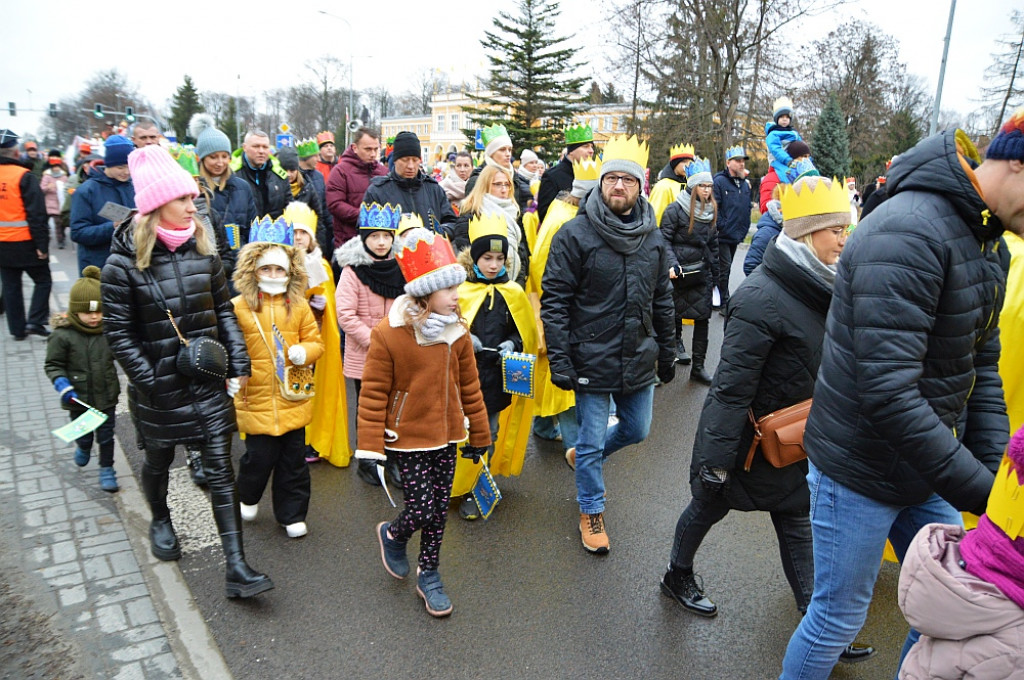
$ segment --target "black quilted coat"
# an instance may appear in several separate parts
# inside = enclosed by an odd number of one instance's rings
[[[750,407],[757,418],[811,397],[820,360],[825,321],[832,290],[820,277],[799,266],[772,242],[767,249],[762,264],[745,279],[730,299],[730,315],[726,328],[718,369],[702,410],[695,439],[691,467],[691,489],[695,498],[707,497],[698,475],[701,465],[726,469],[732,473],[726,495],[734,509],[792,512],[809,509],[806,460],[779,470],[769,465],[757,451],[750,472],[742,470],[754,432],[747,413]]]
[[[189,338],[205,335],[219,340],[228,350],[230,378],[250,374],[250,364],[244,340],[234,315],[222,266],[218,257],[199,255],[193,238],[172,253],[158,240],[153,250],[150,277],[136,268],[131,221],[119,226],[114,235],[111,255],[102,271],[102,292],[104,312],[104,331],[113,354],[135,388],[137,425],[148,448],[162,448],[185,442],[202,441],[212,436],[236,430],[235,410],[222,382],[206,382],[189,379],[176,370],[175,361],[180,343],[151,282],[155,281],[183,334]]]
[[[711,316],[713,291],[718,272],[718,234],[716,226],[709,221],[695,219],[693,233],[689,232],[689,216],[678,200],[672,202],[663,213],[661,224],[662,235],[670,247],[668,252],[670,265],[674,267],[682,264],[704,261],[703,274],[673,279],[676,319],[708,320]],[[697,278],[698,284],[691,284],[688,279]]]
[[[887,185],[889,198],[859,225],[842,252],[828,320],[821,367],[804,441],[812,462],[832,479],[875,500],[896,505],[918,504],[935,492],[960,510],[976,510],[984,505],[1010,434],[1002,386],[997,370],[1000,347],[997,323],[1005,291],[1006,248],[1000,246],[1001,223],[989,214],[957,150],[954,132],[948,131],[922,141],[892,164]]]

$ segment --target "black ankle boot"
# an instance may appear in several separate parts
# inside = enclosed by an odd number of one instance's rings
[[[252,569],[246,562],[242,548],[241,532],[230,532],[221,536],[225,556],[226,568],[226,597],[231,598],[246,598],[251,597],[274,588],[272,580],[267,576]]]
[[[702,585],[698,585],[697,578],[691,571],[687,571],[671,565],[659,584],[663,594],[673,599],[690,611],[700,616],[713,617],[717,615],[717,606],[704,595]]]
[[[711,385],[712,381],[712,376],[708,374],[704,367],[704,359],[695,357],[691,366],[689,380],[706,385]]]
[[[380,486],[381,482],[377,472],[377,462],[367,459],[358,459],[357,476],[364,482],[372,486]]]
[[[676,362],[685,365],[691,364],[691,356],[686,351],[685,345],[681,337],[677,339],[676,358]]]
[[[162,518],[154,518],[151,522],[149,530],[152,554],[158,559],[164,561],[174,561],[180,559],[181,552],[179,543],[169,516]]]
[[[186,445],[186,458],[193,483],[201,488],[206,488],[208,484],[202,462],[202,454],[201,449],[192,447],[191,445]]]

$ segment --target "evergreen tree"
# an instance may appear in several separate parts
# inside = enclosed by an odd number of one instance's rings
[[[562,128],[571,123],[573,115],[581,107],[586,79],[570,76],[581,68],[574,60],[575,50],[565,45],[571,36],[559,37],[555,35],[556,20],[560,13],[559,4],[552,0],[518,0],[518,12],[515,16],[501,11],[494,20],[495,32],[487,31],[481,43],[487,51],[490,64],[489,93],[468,96],[478,104],[465,109],[477,126],[482,127],[496,123],[503,124],[508,131],[516,151],[525,148],[536,149],[543,158],[553,159],[564,144]],[[469,139],[473,139],[476,130],[463,130]]]
[[[846,122],[842,112],[836,94],[832,93],[817,122],[812,143],[813,161],[823,177],[835,177],[841,180],[846,176],[850,168],[851,162]]]
[[[217,127],[226,134],[233,149],[237,147],[239,135],[238,116],[238,103],[235,97],[227,97],[227,102],[220,117],[217,119]]]
[[[200,101],[198,91],[189,75],[185,75],[183,84],[178,88],[172,98],[170,124],[177,135],[179,143],[195,143],[195,140],[187,136],[188,123],[193,114],[206,111]]]

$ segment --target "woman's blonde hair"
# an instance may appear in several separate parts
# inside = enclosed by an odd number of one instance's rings
[[[213,177],[205,167],[206,156],[199,163],[200,176],[212,187],[217,191],[223,191],[233,172],[229,164],[226,168],[224,173],[218,178]]]
[[[460,204],[460,214],[468,214],[472,215],[479,214],[483,207],[484,196],[489,193],[489,189],[496,175],[500,173],[506,177],[512,186],[509,197],[514,201],[514,179],[507,171],[497,166],[489,164],[485,165],[471,191]],[[518,203],[516,203],[516,209],[517,215],[519,210]]]
[[[151,265],[152,252],[156,242],[156,228],[159,221],[159,210],[143,216],[136,216],[133,236],[136,254],[136,267],[141,271],[146,270]],[[213,235],[208,232],[201,219],[194,219],[195,229],[194,237],[196,241],[196,248],[199,253],[206,256],[213,255],[217,253],[213,240]]]

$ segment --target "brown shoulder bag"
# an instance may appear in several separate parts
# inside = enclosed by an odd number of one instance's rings
[[[754,436],[744,464],[744,471],[750,470],[755,452],[759,445],[763,456],[774,467],[781,468],[806,459],[806,453],[803,447],[803,438],[806,422],[812,403],[812,398],[773,412],[756,419],[751,409],[747,412],[754,429]]]

